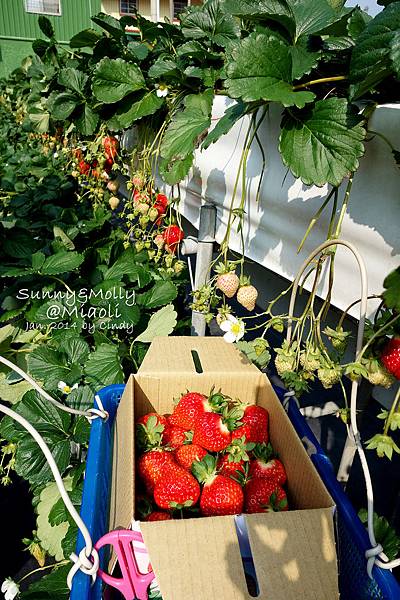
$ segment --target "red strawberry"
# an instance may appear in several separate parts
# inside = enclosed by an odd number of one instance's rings
[[[278,458],[274,457],[272,446],[269,444],[260,444],[255,447],[253,452],[255,459],[251,461],[250,466],[249,474],[251,477],[258,478],[273,479],[278,485],[284,485],[287,480],[286,472],[283,463]]]
[[[392,375],[398,379],[400,379],[400,337],[393,337],[387,344],[383,350],[381,357],[381,361],[386,368]]]
[[[267,443],[269,439],[268,429],[269,417],[268,412],[262,407],[254,405],[250,405],[245,408],[243,417],[240,421],[243,425],[233,432],[233,438],[241,437],[244,435],[247,442],[256,443]]]
[[[145,519],[145,521],[153,522],[156,521],[171,520],[172,518],[171,514],[167,512],[161,511],[152,511]]]
[[[191,431],[194,427],[197,417],[207,411],[211,411],[211,408],[208,403],[207,398],[204,394],[193,392],[188,392],[182,396],[178,403],[175,407],[173,413],[169,418],[170,424],[178,426]]]
[[[168,423],[167,419],[163,416],[156,413],[148,413],[139,419],[136,426],[136,434],[137,444],[140,449],[147,450],[161,446],[163,439],[163,435]]]
[[[229,477],[233,476],[234,477],[239,473],[245,474],[245,460],[240,460],[236,462],[230,460],[230,455],[224,455],[219,458],[218,463],[218,469],[220,470],[220,474]]]
[[[198,417],[195,424],[193,439],[193,443],[197,444],[210,451],[219,452],[225,449],[231,443],[231,434],[228,428],[223,421],[221,415],[213,412],[206,412]]]
[[[157,425],[158,424],[162,425],[165,427],[168,423],[167,417],[164,416],[154,412],[151,412],[141,417],[137,420],[137,424],[141,424],[146,425],[151,416],[156,418]]]
[[[194,463],[193,468],[193,472],[199,480],[204,486],[201,494],[200,505],[201,513],[205,516],[217,516],[237,514],[242,513],[244,498],[243,491],[239,483],[228,477],[221,475],[217,475],[216,468],[216,458],[208,455],[199,462]]]
[[[112,158],[109,158],[105,159],[103,166],[104,171],[106,171],[106,173],[110,173],[112,169],[113,163],[114,165],[114,161]]]
[[[159,193],[156,197],[156,203],[158,203],[164,207],[165,208],[167,207],[168,203],[168,197],[163,194]]]
[[[165,243],[171,253],[174,253],[177,247],[184,236],[184,231],[178,227],[180,226],[174,225],[170,225],[164,230],[163,235]]]
[[[171,452],[160,450],[153,450],[148,452],[147,452],[140,457],[138,461],[138,472],[145,484],[147,489],[151,491],[154,487],[161,477],[165,466],[174,464],[173,456]]]
[[[169,446],[170,448],[175,449],[181,446],[188,441],[187,431],[180,427],[168,423],[164,431],[162,438],[164,444]]]
[[[254,478],[247,483],[245,489],[245,512],[250,513],[280,511],[284,511],[288,510],[287,498],[285,492],[274,480],[266,479]]]
[[[192,465],[194,461],[200,461],[203,457],[207,455],[207,451],[198,445],[192,444],[189,444],[181,446],[174,451],[174,456],[176,463],[188,471],[191,471]]]
[[[90,165],[84,160],[81,160],[79,163],[79,169],[81,174],[86,174],[88,173],[90,169]]]
[[[159,507],[164,509],[188,507],[194,505],[197,501],[200,495],[200,486],[194,477],[183,468],[179,467],[171,472],[166,472],[159,480],[154,489],[154,500]]]
[[[119,142],[118,141],[115,137],[111,136],[106,136],[103,140],[103,146],[105,153],[108,159],[109,158],[114,159],[117,155],[119,146]]]

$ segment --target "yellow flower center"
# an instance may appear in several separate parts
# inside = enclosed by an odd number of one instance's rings
[[[233,323],[231,327],[231,331],[234,335],[238,335],[240,333],[241,329],[240,324],[238,323],[234,324]]]

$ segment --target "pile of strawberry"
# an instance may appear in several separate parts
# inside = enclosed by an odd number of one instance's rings
[[[187,392],[181,396],[171,415],[146,414],[136,422],[136,436],[139,453],[137,468],[139,479],[139,517],[148,521],[163,520],[185,516],[212,516],[288,510],[286,493],[283,487],[287,480],[284,465],[275,455],[269,440],[269,414],[264,408],[235,401],[221,393],[212,391],[208,397],[198,392]]]

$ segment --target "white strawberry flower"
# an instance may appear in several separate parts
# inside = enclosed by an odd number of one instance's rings
[[[7,578],[3,583],[1,587],[1,591],[5,596],[5,600],[14,600],[19,594],[19,585],[10,578]]]
[[[236,342],[242,338],[245,332],[245,326],[243,321],[237,318],[230,314],[228,314],[226,320],[221,322],[220,327],[222,331],[226,332],[223,337],[226,342],[231,343]]]
[[[161,83],[160,84],[156,84],[156,93],[157,97],[165,97],[167,96],[169,91],[167,86],[165,84]]]
[[[57,386],[60,391],[66,394],[68,394],[72,392],[73,390],[78,388],[78,383],[76,383],[72,386],[67,385],[64,381],[59,381]]]

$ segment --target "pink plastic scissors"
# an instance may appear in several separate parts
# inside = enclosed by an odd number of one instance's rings
[[[124,596],[125,600],[148,600],[148,587],[155,577],[154,573],[149,563],[147,573],[142,573],[139,569],[136,553],[147,553],[145,547],[137,544],[143,544],[143,539],[140,532],[128,530],[117,530],[104,535],[95,545],[96,550],[98,550],[106,545],[112,545],[117,556],[122,575],[122,578],[113,577],[99,569],[98,576],[107,584],[117,589]]]

